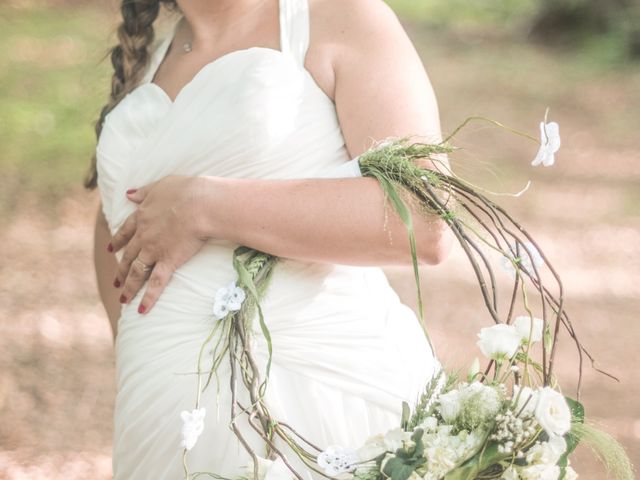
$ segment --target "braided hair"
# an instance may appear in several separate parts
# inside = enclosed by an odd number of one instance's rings
[[[122,0],[121,5],[122,23],[117,27],[118,44],[111,49],[110,57],[114,70],[111,81],[111,92],[108,102],[101,110],[100,115],[95,124],[96,139],[99,139],[105,117],[138,83],[142,78],[148,63],[150,55],[148,47],[154,41],[154,22],[158,16],[161,4],[165,5],[170,10],[179,10],[175,0]],[[92,190],[96,188],[97,181],[96,155],[94,151],[89,169],[83,183],[85,188]]]

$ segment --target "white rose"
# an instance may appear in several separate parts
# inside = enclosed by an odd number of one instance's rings
[[[403,441],[407,441],[411,439],[411,432],[405,432],[401,427],[397,427],[385,433],[384,439],[384,443],[386,450],[390,452],[394,452],[398,449],[403,447]]]
[[[479,340],[477,344],[484,355],[494,360],[499,361],[513,357],[520,346],[520,336],[514,326],[505,324],[498,324],[491,327],[482,328],[478,334]]]
[[[567,446],[564,438],[560,436],[554,435],[546,442],[538,443],[528,450],[526,458],[528,464],[548,464],[555,465],[566,451]]]
[[[510,466],[502,473],[501,480],[519,480],[520,478],[518,473],[515,467],[514,466]]]
[[[568,466],[565,469],[565,473],[564,480],[576,480],[578,477],[578,475],[572,467]]]
[[[541,341],[543,332],[543,320],[538,318],[533,317],[533,330],[530,324],[532,324],[530,316],[519,316],[514,319],[513,325],[520,337],[522,343],[526,344],[530,342],[533,343]]]
[[[386,452],[387,448],[385,442],[383,434],[377,434],[377,435],[369,437],[361,447],[357,451],[358,458],[362,462],[366,461],[371,460]]]
[[[515,407],[516,415],[522,410],[521,416],[534,416],[538,400],[538,392],[528,387],[521,387],[517,385],[514,385],[513,401],[516,402]]]
[[[439,410],[440,414],[445,421],[449,423],[453,423],[456,419],[461,409],[460,392],[457,390],[452,390],[447,393],[440,396],[438,400],[440,405]]]
[[[538,400],[535,412],[536,419],[545,431],[550,437],[557,435],[561,436],[565,434],[570,430],[571,424],[571,412],[565,398],[558,392],[550,387],[538,388]]]
[[[424,431],[429,432],[436,430],[437,426],[438,426],[438,422],[436,418],[432,416],[430,416],[426,418],[419,424],[419,427],[423,429]]]
[[[520,469],[520,478],[524,480],[557,480],[561,474],[560,469],[557,465],[540,464],[536,465],[528,466],[527,467]]]

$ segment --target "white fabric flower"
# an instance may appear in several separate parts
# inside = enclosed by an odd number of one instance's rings
[[[505,324],[498,324],[490,327],[482,328],[478,336],[479,339],[477,344],[484,355],[494,360],[499,361],[513,357],[520,347],[520,337],[514,326]]]
[[[204,418],[206,414],[206,409],[203,407],[199,409],[195,409],[190,412],[186,411],[182,411],[180,415],[183,421],[182,429],[181,431],[182,437],[181,446],[187,450],[191,450],[196,443],[199,436],[202,432],[204,428]]]
[[[536,419],[545,431],[550,437],[556,435],[562,436],[570,430],[571,424],[571,412],[566,400],[559,392],[547,386],[543,388],[538,389],[538,400],[535,412]]]
[[[517,257],[506,256],[502,256],[502,269],[512,276],[515,276],[515,268],[512,262],[518,262],[523,270],[533,277],[535,274],[534,268],[539,271],[540,267],[545,263],[539,251],[531,242],[525,241],[518,248],[517,250],[514,244],[511,245],[511,251],[520,253]]]
[[[533,166],[537,166],[541,164],[545,166],[550,166],[554,164],[555,160],[555,153],[559,150],[561,143],[559,132],[559,124],[555,122],[544,123],[546,122],[540,122],[540,130],[541,144],[538,152],[531,164]]]
[[[236,311],[240,309],[246,296],[245,292],[242,288],[237,286],[235,280],[227,285],[219,288],[216,292],[214,299],[214,304],[213,311],[215,316],[219,319],[223,318],[231,311]]]
[[[533,317],[533,330],[532,327],[532,321],[530,316],[519,316],[514,319],[513,325],[520,336],[521,342],[525,344],[538,342],[542,340],[543,328],[543,320],[538,318]]]
[[[358,455],[355,450],[337,445],[332,445],[327,448],[317,456],[317,464],[324,469],[326,475],[335,476],[345,472],[353,471],[355,468],[358,461]]]

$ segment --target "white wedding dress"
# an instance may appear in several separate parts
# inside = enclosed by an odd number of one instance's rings
[[[152,79],[169,47],[176,25],[154,51],[144,80],[107,115],[97,149],[98,183],[104,213],[113,233],[136,207],[126,199],[125,191],[173,174],[275,179],[331,176],[350,161],[332,100],[323,93],[303,65],[309,37],[308,0],[280,0],[280,50],[258,47],[234,51],[205,65],[172,101]],[[265,400],[273,415],[322,448],[335,444],[357,448],[371,435],[399,426],[402,400],[413,403],[439,366],[413,311],[399,300],[381,268],[326,264],[282,259],[276,266],[262,305],[273,343],[273,363]],[[196,361],[199,349],[215,321],[212,310],[215,290],[236,279],[231,256],[237,245],[223,240],[210,240],[202,250],[176,271],[151,312],[141,315],[136,312],[144,290],[122,309],[116,342],[117,387],[113,457],[115,480],[177,480],[183,478],[180,411],[194,409],[197,390]],[[187,457],[190,472],[207,471],[230,477],[244,473],[249,457],[228,426],[230,417],[229,364],[225,360],[219,368],[219,397],[215,379],[203,395],[201,405],[207,408],[203,433]],[[264,444],[242,418],[238,424],[258,454],[264,455]],[[293,453],[280,445],[307,480],[323,478],[303,467]],[[259,326],[254,326],[257,352],[264,365],[267,351]]]

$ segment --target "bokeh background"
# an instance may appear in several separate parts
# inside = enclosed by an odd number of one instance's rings
[[[638,365],[640,318],[640,6],[631,0],[390,0],[422,57],[438,96],[444,132],[450,132],[469,115],[483,115],[536,135],[547,106],[551,108],[550,119],[560,122],[563,145],[552,168],[529,166],[537,148],[532,142],[484,124],[472,124],[455,139],[461,150],[451,158],[456,170],[475,183],[495,191],[514,192],[531,179],[531,189],[521,198],[500,197],[498,201],[513,212],[537,239],[565,281],[566,306],[579,335],[598,360],[599,366],[620,378],[619,384],[585,367],[583,398],[588,416],[623,443],[635,464],[640,464],[640,375]],[[115,39],[118,11],[116,1],[48,0],[1,0],[0,5],[0,329],[0,479],[108,479],[111,473],[110,456],[114,391],[112,339],[107,321],[97,296],[92,261],[92,231],[98,202],[97,193],[83,191],[80,184],[94,145],[93,123],[107,94],[111,67],[105,55]],[[451,368],[464,368],[479,353],[475,344],[476,330],[489,323],[473,275],[459,249],[443,265],[421,269],[427,320],[440,357]],[[576,384],[577,355],[569,342],[563,340],[558,375],[569,394]],[[408,268],[388,268],[388,276],[403,300],[415,308],[415,287]],[[604,479],[607,475],[588,450],[580,448],[574,465],[584,479]]]

